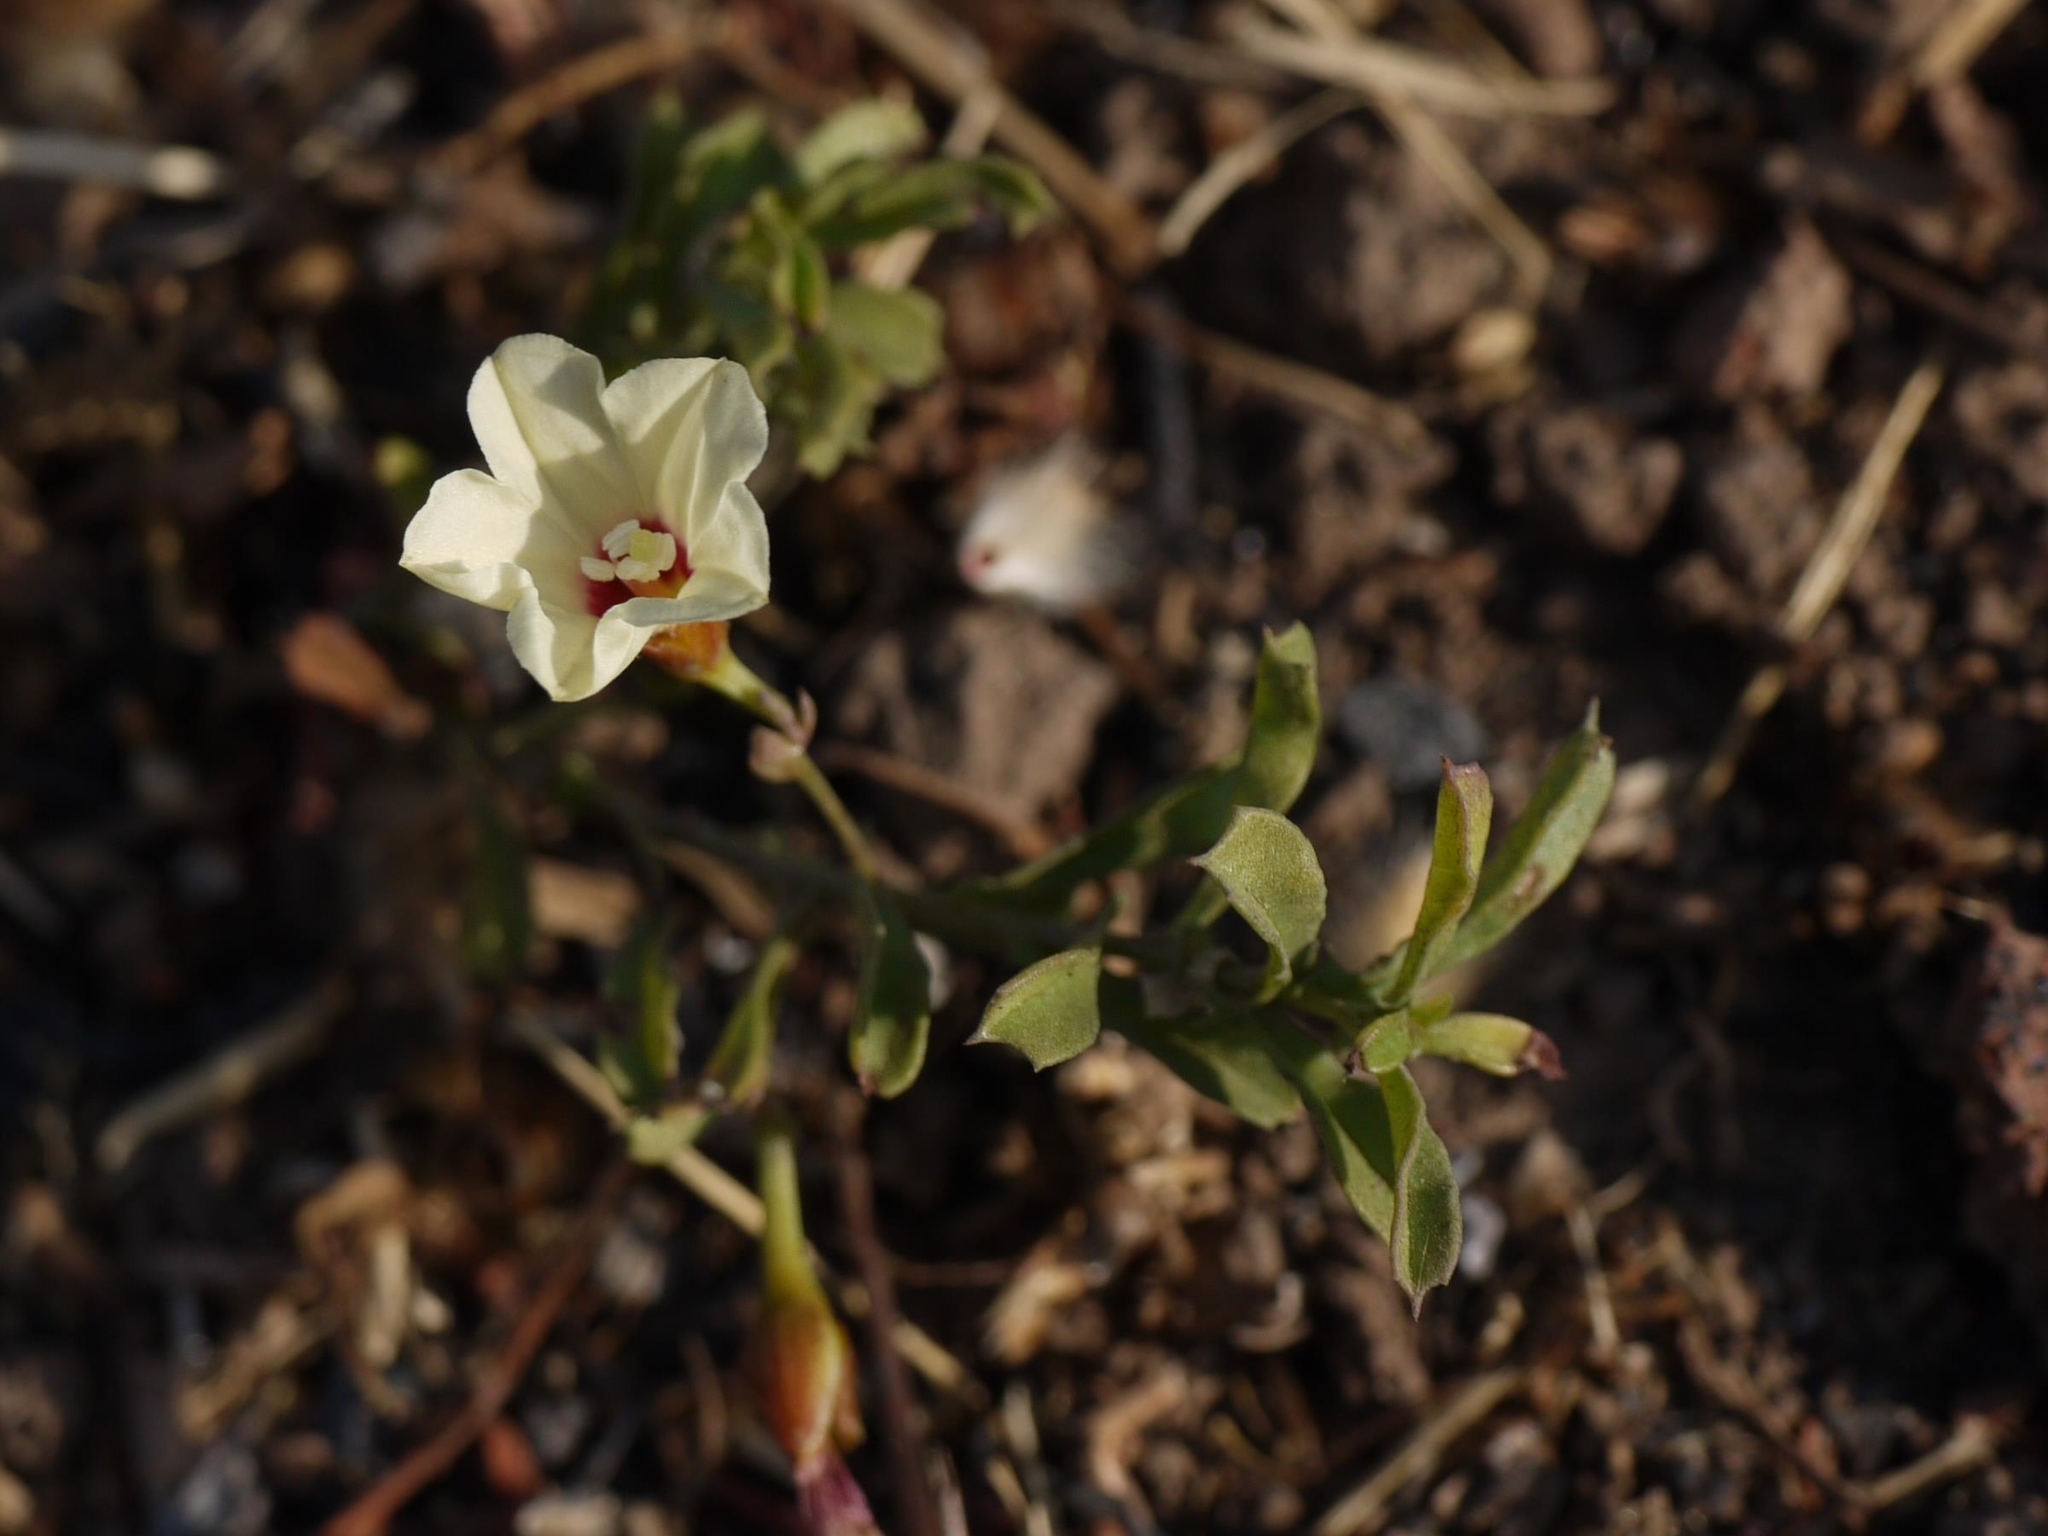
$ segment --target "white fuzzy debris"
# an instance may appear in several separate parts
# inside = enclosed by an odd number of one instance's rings
[[[984,595],[1015,597],[1054,614],[1069,615],[1107,600],[1130,579],[1135,567],[1128,530],[1099,490],[1100,458],[1081,437],[1069,434],[1043,453],[992,474],[961,539],[957,561],[964,582]]]

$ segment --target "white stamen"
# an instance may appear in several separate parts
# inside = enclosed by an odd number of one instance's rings
[[[616,568],[619,577],[630,583],[637,582],[643,583],[654,581],[661,575],[661,570],[649,563],[629,556],[618,561]]]
[[[579,564],[583,574],[590,580],[598,582],[607,582],[617,579],[619,573],[609,561],[587,556],[580,559]]]
[[[628,519],[616,525],[602,537],[600,543],[606,554],[615,561],[626,557],[631,539],[641,531],[640,524],[635,520]]]
[[[641,528],[632,535],[628,551],[630,558],[652,567],[657,574],[665,572],[675,564],[677,544],[672,535]]]

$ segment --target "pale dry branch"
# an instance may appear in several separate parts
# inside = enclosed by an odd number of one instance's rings
[[[1909,446],[1920,431],[1944,383],[1945,369],[1939,361],[1928,357],[1908,377],[1857,476],[1843,495],[1779,618],[1779,636],[1789,647],[1798,647],[1810,639],[1839,596],[1849,574],[1873,534]],[[1695,816],[1712,806],[1726,793],[1757,726],[1782,697],[1791,675],[1785,662],[1772,659],[1751,676],[1714,751],[1693,785],[1689,808]]]
[[[1429,1415],[1373,1473],[1330,1508],[1312,1528],[1312,1536],[1364,1536],[1386,1523],[1389,1504],[1406,1489],[1431,1475],[1452,1445],[1488,1417],[1499,1405],[1525,1388],[1528,1374],[1520,1368],[1505,1368],[1476,1376],[1436,1405]]]
[[[1230,39],[1250,58],[1326,84],[1343,86],[1368,93],[1395,91],[1433,108],[1489,118],[1513,115],[1592,116],[1608,109],[1615,97],[1611,86],[1600,80],[1549,81],[1488,78],[1440,55],[1358,34],[1342,43],[1244,18],[1230,28]]]

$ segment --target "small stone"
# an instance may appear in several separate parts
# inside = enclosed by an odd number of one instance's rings
[[[1443,759],[1467,763],[1487,756],[1492,742],[1483,725],[1463,704],[1432,683],[1410,676],[1396,674],[1359,683],[1345,694],[1338,708],[1337,730],[1352,750],[1380,764],[1395,792],[1417,791],[1437,785]]]

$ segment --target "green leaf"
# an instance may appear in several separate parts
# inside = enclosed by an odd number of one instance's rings
[[[1261,654],[1251,708],[1251,719],[1237,792],[1238,804],[1286,813],[1298,799],[1313,769],[1320,743],[1321,721],[1314,639],[1305,625],[1297,623],[1278,635],[1267,632]]]
[[[1386,1098],[1376,1079],[1352,1079],[1337,1058],[1295,1024],[1279,1023],[1270,1028],[1268,1040],[1279,1063],[1296,1084],[1339,1184],[1357,1213],[1376,1234],[1391,1245],[1396,1206],[1395,1184],[1400,1164]]]
[[[819,480],[831,476],[848,455],[865,451],[870,446],[868,432],[875,409],[886,393],[886,384],[873,368],[826,337],[807,337],[797,349],[798,383],[783,391],[777,403],[779,412],[796,424],[800,441],[799,462],[804,471]]]
[[[967,225],[987,203],[1001,208],[1008,214],[1014,231],[1030,227],[1051,203],[1037,179],[1013,163],[993,157],[973,159],[938,159],[914,165],[857,191],[832,211],[814,219],[811,228],[821,244],[832,250],[844,250],[884,239],[908,229],[949,230]]]
[[[897,161],[921,149],[929,138],[925,123],[913,106],[897,100],[878,98],[854,102],[833,114],[804,140],[793,158],[797,174],[807,184],[816,185],[843,168],[861,161]]]
[[[1418,1052],[1458,1062],[1506,1078],[1529,1070],[1556,1081],[1565,1075],[1557,1047],[1547,1034],[1516,1018],[1492,1013],[1468,1012],[1454,1014],[1423,1027],[1416,1042]]]
[[[1491,821],[1492,792],[1484,771],[1477,764],[1453,765],[1446,760],[1438,800],[1431,863],[1414,931],[1407,943],[1390,996],[1395,1003],[1405,1003],[1420,982],[1444,969],[1442,958],[1474,898]]]
[[[970,1043],[999,1042],[1018,1049],[1040,1071],[1076,1057],[1094,1044],[1102,1028],[1097,992],[1101,976],[1101,948],[1088,946],[1055,954],[1028,967],[996,990]]]
[[[1462,1241],[1462,1211],[1459,1190],[1447,1149],[1428,1122],[1421,1095],[1405,1066],[1378,1076],[1399,1155],[1391,1249],[1396,1277],[1419,1314],[1422,1298],[1430,1290],[1447,1283],[1455,1272]]]
[[[1360,1034],[1356,1049],[1357,1062],[1369,1071],[1384,1072],[1402,1065],[1421,1051],[1421,1038],[1411,1013],[1405,1009],[1376,1020]]]
[[[1592,705],[1580,727],[1558,747],[1532,799],[1486,865],[1468,913],[1457,934],[1438,959],[1438,971],[1494,948],[1556,890],[1573,868],[1604,812],[1615,781],[1616,761],[1611,742],[1600,733],[1597,703]]]
[[[646,1111],[659,1106],[676,1078],[681,1042],[676,1020],[681,993],[673,958],[673,926],[668,914],[651,912],[640,919],[615,958],[607,978],[607,996],[624,1028],[607,1029],[600,1038],[600,1064],[629,1108]]]
[[[1154,1020],[1145,1015],[1142,987],[1127,978],[1105,977],[1100,992],[1105,1022],[1160,1062],[1196,1090],[1260,1129],[1273,1130],[1296,1119],[1301,1110],[1301,1097],[1276,1062],[1266,1035],[1273,1024],[1248,1015],[1217,1013],[1181,1020]]]
[[[1292,979],[1294,962],[1317,941],[1326,913],[1327,889],[1313,849],[1305,835],[1280,813],[1253,807],[1238,807],[1221,840],[1193,862],[1218,881],[1231,905],[1269,946],[1269,994]]]
[[[841,282],[834,287],[825,332],[826,338],[869,364],[887,382],[900,388],[917,388],[932,382],[943,363],[944,314],[940,305],[927,294],[915,289],[884,290],[856,282]]]
[[[769,1085],[776,1034],[778,994],[799,953],[797,943],[787,935],[778,935],[763,946],[745,990],[732,1011],[703,1072],[708,1084],[715,1084],[718,1097],[724,1103],[741,1109],[759,1105]]]
[[[487,984],[503,984],[524,973],[532,932],[527,850],[523,840],[486,795],[475,796],[472,817],[472,849],[463,925],[463,953],[472,976]]]
[[[865,1092],[891,1099],[906,1091],[920,1074],[927,1050],[931,1022],[928,968],[913,934],[892,898],[877,896],[864,939],[858,1007],[850,1041],[850,1063]]]
[[[1119,870],[1146,868],[1171,859],[1189,858],[1214,844],[1222,834],[1230,817],[1237,773],[1235,763],[1205,768],[1171,783],[1153,795],[1038,859],[980,887],[987,895],[1003,895],[1040,909],[1062,907],[1081,886]]]
[[[1457,1185],[1446,1149],[1427,1121],[1419,1091],[1405,1068],[1354,1079],[1332,1054],[1296,1025],[1278,1024],[1269,1031],[1270,1046],[1299,1089],[1340,1186],[1365,1223],[1390,1246],[1397,1279],[1418,1309],[1423,1294],[1450,1279],[1462,1241],[1462,1216]]]
[[[684,146],[676,182],[674,204],[658,234],[672,257],[735,213],[749,206],[763,189],[787,183],[791,173],[788,163],[774,143],[764,115],[748,108],[732,114],[692,136]]]

